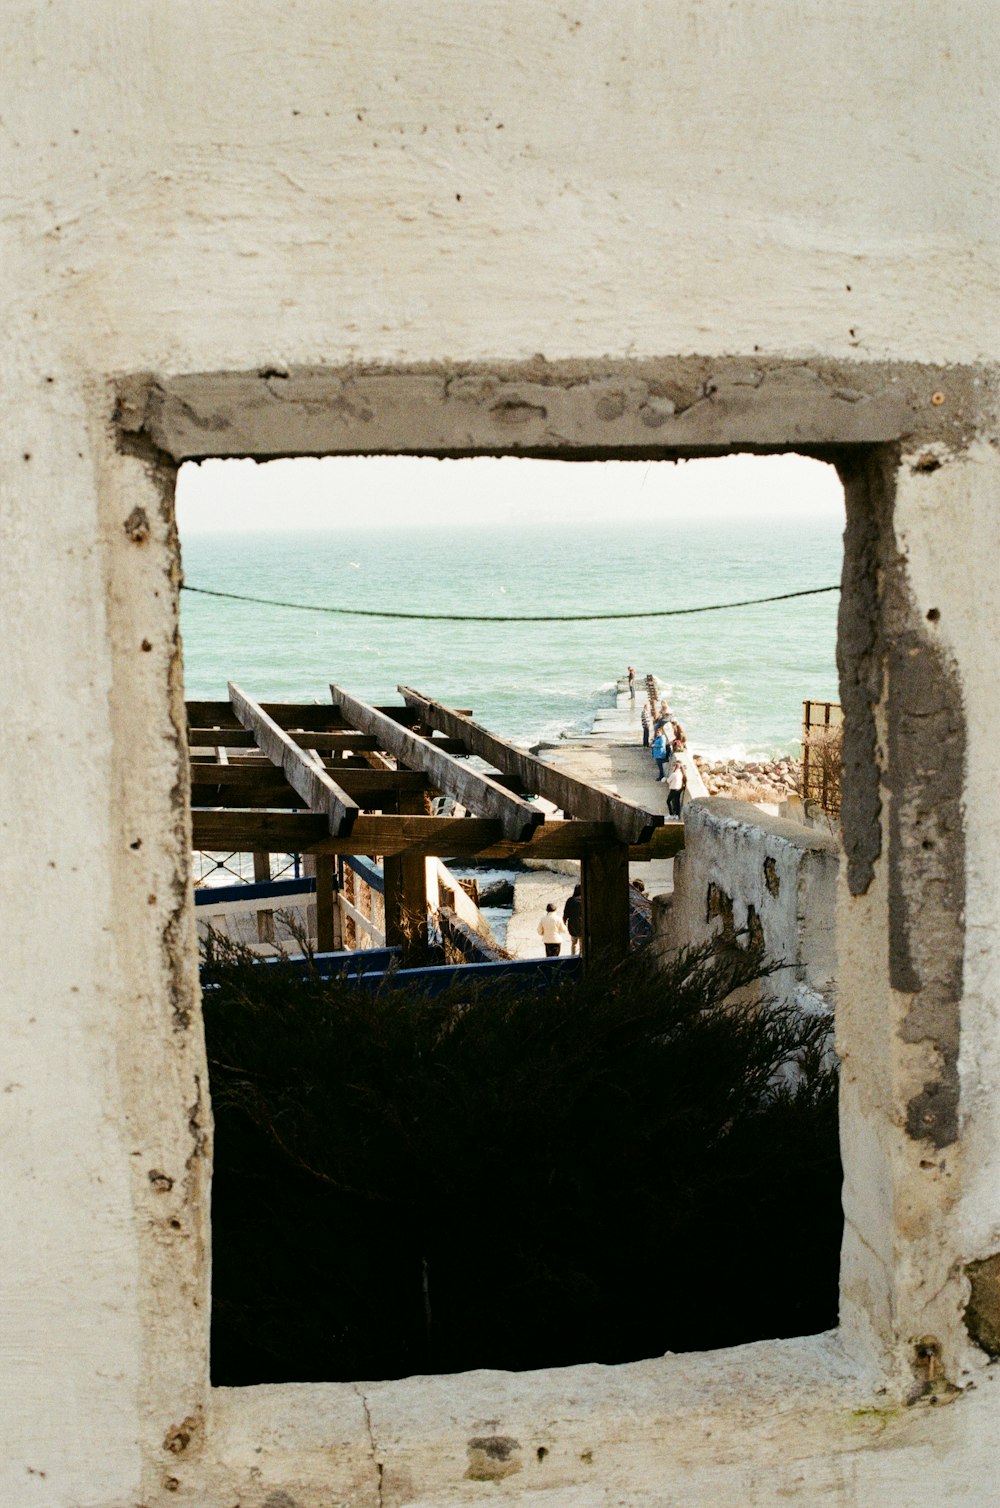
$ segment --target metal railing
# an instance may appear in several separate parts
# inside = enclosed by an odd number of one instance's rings
[[[802,795],[804,801],[814,801],[830,816],[839,816],[841,799],[841,770],[843,723],[843,709],[838,703],[806,700],[803,704],[803,734]]]

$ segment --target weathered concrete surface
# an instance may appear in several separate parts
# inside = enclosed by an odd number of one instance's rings
[[[116,416],[123,432],[179,461],[207,456],[268,456],[366,451],[460,454],[506,451],[588,456],[598,447],[635,456],[710,454],[732,448],[877,444],[900,440],[959,447],[974,430],[980,410],[983,373],[966,367],[936,372],[906,364],[684,359],[640,362],[486,364],[397,371],[301,369],[199,374],[165,379],[135,375],[118,384]]]
[[[459,1377],[414,1378],[395,1383],[219,1390],[213,1397],[212,1451],[197,1475],[175,1466],[183,1488],[189,1476],[211,1483],[203,1508],[224,1508],[293,1502],[299,1508],[325,1508],[332,1502],[387,1508],[500,1501],[528,1505],[557,1502],[575,1508],[604,1508],[608,1504],[717,1508],[718,1504],[892,1504],[894,1508],[937,1508],[942,1481],[949,1507],[987,1504],[992,1488],[997,1377],[985,1372],[979,1388],[953,1401],[904,1407],[869,1392],[832,1336],[820,1336],[645,1361],[619,1367],[579,1366],[546,1373],[473,1372]],[[257,1447],[254,1473],[245,1467],[250,1443]]]
[[[942,1149],[958,1138],[958,1066],[965,888],[965,839],[962,797],[965,769],[965,725],[960,678],[938,632],[940,608],[921,613],[913,599],[904,556],[893,529],[894,468],[888,451],[865,465],[843,462],[848,515],[838,653],[845,726],[842,826],[847,856],[847,884],[853,895],[864,894],[873,878],[875,864],[887,844],[890,985],[912,999],[900,1030],[904,1042],[931,1044],[935,1057],[923,1084],[911,1097],[906,1110],[907,1133]],[[884,753],[880,754],[875,711],[885,697]],[[929,470],[926,454],[913,470],[919,476]]]
[[[841,6],[659,4],[459,7],[428,0],[363,7],[341,0],[169,6],[101,0],[7,0],[3,81],[4,380],[0,388],[0,559],[8,781],[0,791],[0,879],[5,900],[2,1261],[5,1301],[0,1498],[21,1508],[225,1508],[377,1502],[381,1440],[396,1502],[538,1500],[546,1464],[558,1464],[560,1503],[679,1502],[984,1503],[995,1495],[994,1374],[965,1324],[971,1266],[1000,1250],[1000,803],[1000,739],[994,646],[1000,634],[996,381],[998,124],[991,105],[1000,19],[995,6],[956,6],[933,16],[900,0]],[[370,1396],[284,1389],[220,1397],[208,1387],[210,1116],[194,969],[169,446],[188,454],[417,447],[671,456],[742,444],[832,446],[839,465],[889,466],[883,555],[863,558],[847,586],[874,628],[866,723],[849,779],[867,779],[861,883],[840,897],[838,1014],[847,1213],[840,1337],[864,1376],[860,1423],[826,1400],[831,1354],[797,1342],[640,1373],[607,1369],[587,1391],[576,1374],[389,1385]],[[886,630],[892,618],[881,572],[891,555],[906,576],[906,631],[926,634],[961,701],[964,918],[955,913],[954,865],[940,893],[949,926],[940,978],[918,956],[920,838],[899,800]],[[946,1377],[977,1387],[950,1405],[885,1415],[913,1387],[915,1342],[935,1335]],[[958,1085],[957,1141],[942,1147],[907,1132],[909,1106],[946,1071]],[[518,1440],[523,1467],[497,1483],[467,1479],[471,1439]],[[932,1011],[890,966],[890,903],[922,988],[940,992]],[[429,379],[427,403],[385,394],[399,367]],[[952,996],[961,952],[956,1063]]]
[[[674,861],[673,895],[669,907],[654,906],[654,937],[665,950],[700,945],[725,931],[757,938],[767,960],[783,966],[763,985],[766,995],[777,1002],[822,1008],[833,1005],[837,978],[835,919],[840,847],[832,834],[770,815],[749,804],[721,797],[689,802],[684,814],[685,850]]]

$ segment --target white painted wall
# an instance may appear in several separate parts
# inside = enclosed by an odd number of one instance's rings
[[[835,918],[838,886],[839,846],[831,834],[768,814],[747,803],[718,798],[688,802],[684,812],[685,847],[674,861],[672,895],[658,897],[654,907],[654,938],[665,949],[700,946],[719,934],[723,920],[708,915],[709,887],[714,887],[731,902],[733,924],[738,934],[747,931],[751,907],[762,931],[765,960],[781,966],[763,984],[764,994],[778,1004],[797,1005],[806,1009],[823,1009],[834,1004],[837,975]]]
[[[300,0],[160,4],[153,0],[9,0],[5,8],[0,501],[6,776],[0,797],[4,910],[1,1263],[4,1289],[1,1500],[18,1508],[129,1508],[183,1502],[218,1508],[376,1502],[380,1459],[387,1503],[482,1502],[484,1489],[466,1480],[466,1439],[494,1430],[552,1449],[560,1504],[754,1502],[951,1504],[991,1502],[996,1462],[990,1372],[961,1347],[961,1261],[999,1248],[996,982],[1000,969],[997,712],[992,647],[1000,630],[996,503],[1000,470],[988,423],[962,460],[902,481],[900,534],[920,606],[940,608],[940,633],[962,676],[969,725],[967,987],[962,1073],[969,1126],[961,1157],[928,1176],[956,1180],[954,1224],[926,1259],[926,1311],[979,1389],[946,1409],[884,1410],[868,1371],[895,1325],[888,1278],[923,1206],[917,1197],[884,1249],[856,1242],[846,1272],[847,1342],[778,1343],[710,1361],[672,1358],[631,1370],[380,1386],[364,1409],[359,1390],[265,1389],[213,1398],[207,1387],[206,1174],[211,1129],[197,1016],[182,771],[176,557],[170,507],[141,461],[114,452],[110,377],[294,364],[691,353],[910,359],[932,363],[994,360],[998,333],[995,74],[1000,10],[979,0],[938,8],[901,0],[598,3]],[[877,1008],[842,1012],[854,1157],[882,1170],[892,1127],[890,1060],[882,882],[843,910],[842,983]],[[494,1491],[527,1502],[547,1481],[531,1466]],[[874,1175],[867,1184],[869,1234],[893,1200]],[[137,505],[149,515],[149,539],[135,544],[121,526]]]
[[[965,0],[941,16],[901,0],[828,6],[784,0],[722,8],[706,3],[548,6],[513,0],[488,7],[426,0],[195,5],[14,0],[8,6],[7,166],[17,287],[45,289],[45,310],[21,296],[18,324],[95,371],[134,367],[137,353],[165,371],[295,361],[622,353],[771,352],[959,361],[990,355],[995,294],[995,120],[989,105],[999,22],[992,6]]]

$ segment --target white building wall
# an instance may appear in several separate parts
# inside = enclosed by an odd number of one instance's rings
[[[867,895],[842,901],[840,1018],[857,1238],[845,1264],[846,1327],[840,1341],[777,1343],[708,1360],[671,1358],[631,1369],[378,1387],[212,1394],[207,1387],[207,1173],[211,1126],[199,1029],[188,872],[172,505],[152,460],[117,451],[112,378],[379,361],[442,364],[498,358],[618,358],[686,354],[800,357],[814,374],[839,359],[952,364],[994,361],[998,334],[994,80],[1000,12],[979,0],[933,9],[899,0],[581,3],[567,10],[512,0],[486,7],[436,0],[157,3],[153,0],[9,0],[5,10],[0,602],[6,719],[0,860],[5,904],[2,1261],[5,1304],[0,1498],[18,1508],[132,1508],[185,1501],[206,1508],[482,1501],[485,1491],[525,1502],[551,1481],[560,1503],[669,1502],[989,1503],[995,1474],[992,1375],[962,1331],[963,1262],[1000,1249],[997,979],[1000,968],[997,711],[992,647],[1000,630],[996,428],[984,387],[975,425],[954,420],[938,471],[900,469],[898,535],[918,611],[939,611],[938,638],[961,681],[967,725],[962,1148],[924,1163],[899,1143],[898,1060],[884,942],[888,901],[884,860]],[[945,1409],[896,1406],[919,1286],[958,1383],[978,1386]],[[517,1439],[521,1469],[498,1490],[471,1477],[466,1441],[492,1433]],[[559,1468],[546,1479],[536,1443]]]
[[[833,1006],[837,974],[835,921],[838,885],[839,845],[830,833],[774,816],[746,803],[718,797],[686,803],[684,815],[685,846],[674,862],[673,894],[656,898],[653,911],[655,941],[666,949],[701,946],[729,927],[743,946],[751,941],[750,929],[757,924],[766,962],[779,966],[763,983],[764,995],[780,1004],[797,1004],[810,1010]]]

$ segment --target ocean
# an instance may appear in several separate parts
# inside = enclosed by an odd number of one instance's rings
[[[546,521],[509,526],[192,533],[181,542],[185,580],[192,586],[327,606],[471,615],[470,623],[428,623],[324,615],[183,594],[182,619],[186,695],[224,699],[230,678],[258,699],[326,700],[333,680],[368,702],[393,702],[400,682],[450,704],[473,709],[478,722],[523,745],[588,731],[596,708],[612,704],[616,682],[632,663],[640,678],[652,671],[664,685],[694,751],[713,758],[763,758],[799,750],[803,699],[838,700],[835,656],[838,593],[690,617],[669,617],[668,610],[831,585],[841,576],[841,525],[835,517],[798,521],[761,517],[706,523],[688,515],[671,521],[573,526]],[[649,612],[636,621],[540,624],[488,622],[505,614],[565,614]]]

